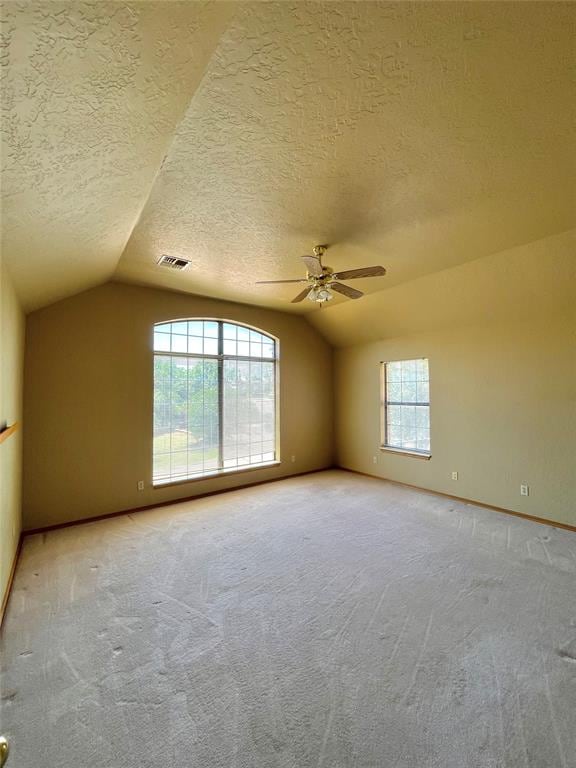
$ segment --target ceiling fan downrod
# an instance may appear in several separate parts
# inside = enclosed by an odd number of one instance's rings
[[[326,251],[328,247],[327,245],[318,245],[313,247],[313,251],[314,255],[320,258],[323,256]]]

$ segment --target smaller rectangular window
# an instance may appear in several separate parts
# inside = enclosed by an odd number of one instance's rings
[[[430,458],[430,412],[428,359],[424,359],[382,362],[381,380],[382,390],[382,449],[411,454],[425,458]]]

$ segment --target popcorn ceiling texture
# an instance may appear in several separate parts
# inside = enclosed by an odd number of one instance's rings
[[[228,11],[226,4],[171,3],[51,2],[5,3],[3,8],[2,69],[3,250],[20,293],[28,308],[39,306],[109,279],[142,209],[173,134],[198,83]]]
[[[190,4],[152,3],[8,5],[5,36],[7,153],[5,246],[19,289],[33,307],[110,277],[301,311],[313,309],[311,302],[291,307],[293,287],[255,287],[255,279],[287,279],[303,273],[298,257],[318,242],[332,242],[326,261],[337,269],[381,262],[390,270],[386,278],[354,283],[371,292],[573,227],[576,50],[573,44],[576,10],[571,3],[276,3]],[[193,269],[175,275],[154,266],[162,252],[192,259]]]
[[[333,471],[26,538],[2,635],[2,723],[12,741],[13,768],[540,768],[576,768],[576,653],[574,603],[576,537],[573,533],[347,473]]]
[[[382,262],[389,270],[387,278],[354,283],[357,287],[373,291],[572,226],[574,180],[572,176],[575,106],[566,103],[566,83],[570,81],[570,62],[576,63],[569,24],[575,10],[513,4],[272,3],[243,6],[221,39],[202,82],[187,111],[139,223],[116,273],[128,279],[159,280],[153,263],[162,250],[192,258],[196,267],[181,278],[167,275],[164,284],[253,301],[293,298],[295,286],[254,288],[254,279],[291,278],[303,272],[298,257],[316,242],[334,243],[325,260],[337,268]]]

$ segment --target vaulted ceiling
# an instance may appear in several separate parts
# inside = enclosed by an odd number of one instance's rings
[[[112,278],[301,312],[315,310],[314,303],[289,304],[298,286],[256,286],[253,282],[302,276],[300,257],[318,243],[331,244],[325,261],[337,269],[383,263],[389,275],[353,284],[369,293],[566,230],[575,225],[576,133],[576,6],[569,3],[351,3],[8,2],[3,11],[2,247],[26,309],[36,308]],[[192,266],[183,273],[168,272],[155,264],[162,253],[191,259]]]

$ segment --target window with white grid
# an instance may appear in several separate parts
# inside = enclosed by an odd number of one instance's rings
[[[242,468],[271,463],[276,460],[276,415],[277,341],[272,337],[249,327],[218,320],[193,319],[156,324],[154,328],[154,415],[153,438],[153,484],[175,482]]]
[[[429,387],[429,368],[427,359],[384,362],[382,382],[383,388],[383,447],[419,454],[430,457],[430,410]]]

